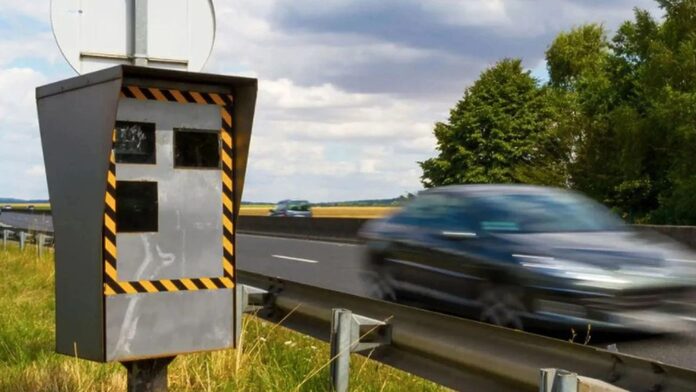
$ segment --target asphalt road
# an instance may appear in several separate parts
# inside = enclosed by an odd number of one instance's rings
[[[5,210],[5,211],[0,212],[0,223],[19,228],[46,231],[53,231],[52,215],[39,212],[33,214],[29,214],[24,212],[17,212]]]
[[[360,245],[238,234],[237,246],[238,256],[237,262],[240,269],[269,276],[283,278],[301,283],[362,296],[369,296],[369,281],[364,259],[364,248]],[[673,365],[689,368],[696,370],[696,322],[693,332],[664,336],[622,336],[606,337],[595,345],[604,347],[614,342],[620,352],[653,359]],[[584,340],[583,334],[578,340]]]

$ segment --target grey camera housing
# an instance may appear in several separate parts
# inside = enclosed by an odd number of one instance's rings
[[[234,235],[244,182],[257,90],[257,79],[146,68],[122,65],[36,88],[40,129],[55,231],[56,287],[56,352],[100,362],[123,361],[229,348],[235,345]]]

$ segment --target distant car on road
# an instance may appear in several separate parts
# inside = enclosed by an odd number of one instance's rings
[[[312,214],[311,207],[309,202],[305,200],[283,200],[278,202],[274,208],[269,210],[270,213],[269,216],[274,217],[302,217],[311,218]]]
[[[661,333],[685,329],[686,323],[681,315],[683,304],[694,300],[696,254],[672,240],[654,233],[639,231],[623,222],[603,206],[575,192],[545,187],[504,185],[463,185],[438,188],[425,191],[394,215],[367,223],[359,233],[367,244],[376,295],[386,299],[469,317],[494,324],[520,329],[544,327],[585,329],[591,323],[592,329],[627,330]]]

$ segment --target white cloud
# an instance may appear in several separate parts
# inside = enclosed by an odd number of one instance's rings
[[[352,93],[327,83],[316,86],[299,86],[287,79],[261,81],[250,155],[245,200],[260,200],[271,201],[288,197],[301,198],[317,201],[395,197],[404,192],[420,189],[417,161],[431,156],[434,148],[432,124],[446,113],[447,104],[441,103],[430,104],[385,94]]]
[[[500,3],[499,8],[504,9],[506,18],[498,18],[499,26],[507,35],[530,36],[540,36],[546,33],[553,33],[586,23],[600,23],[611,29],[616,27],[620,23],[632,17],[634,7],[646,9],[657,16],[661,15],[655,0],[604,1],[568,0],[544,0],[536,1],[533,7],[528,0],[508,0],[503,2],[499,1],[490,4]]]
[[[29,58],[47,62],[51,64],[63,59],[51,33],[37,33],[24,35],[19,38],[9,39],[0,37],[0,67],[9,65],[16,60]]]
[[[0,196],[9,197],[35,198],[46,197],[47,193],[45,179],[43,175],[43,162],[38,127],[35,98],[35,87],[46,82],[46,77],[37,71],[30,68],[14,68],[4,69],[0,68]]]
[[[25,174],[29,176],[42,178],[45,177],[45,167],[42,165],[34,165],[25,170]]]
[[[260,87],[263,103],[271,104],[278,109],[311,108],[311,109],[332,108],[358,108],[370,102],[373,97],[367,94],[351,94],[340,90],[330,84],[326,83],[322,85],[302,88],[295,85],[291,80],[285,79],[275,80],[260,81]]]
[[[50,2],[43,0],[0,0],[0,14],[6,15],[19,14],[44,21],[48,21],[50,13]]]
[[[38,132],[35,128],[38,123],[36,113],[35,92],[35,87],[44,83],[46,80],[45,76],[33,69],[29,68],[14,68],[4,69],[0,68],[0,129],[4,133],[26,131],[28,127],[32,127],[32,132]]]
[[[449,24],[469,26],[479,26],[504,25],[510,23],[511,19],[507,13],[505,2],[501,0],[470,0],[466,1],[454,0],[430,0],[423,3],[423,8],[433,12],[442,18],[442,20]]]

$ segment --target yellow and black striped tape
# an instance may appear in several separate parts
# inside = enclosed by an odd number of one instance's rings
[[[221,289],[234,287],[234,247],[233,188],[234,168],[232,159],[233,151],[232,126],[233,126],[232,114],[233,96],[228,94],[209,93],[135,86],[122,86],[121,97],[142,100],[153,100],[186,104],[208,104],[220,106],[221,124],[220,136],[222,141],[221,152],[222,168],[221,172],[223,205],[222,210],[223,234],[222,238],[223,252],[223,276],[219,277],[133,281],[119,281],[117,276],[116,205],[116,187],[115,152],[111,149],[105,201],[103,248],[104,260],[104,295],[165,292]],[[116,136],[114,130],[113,143]]]

